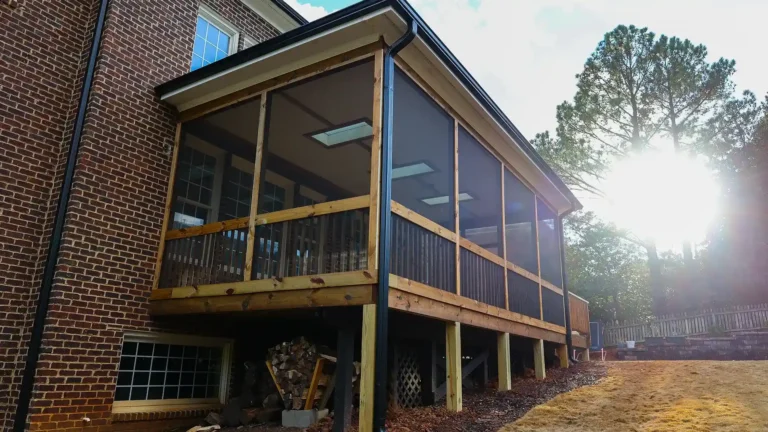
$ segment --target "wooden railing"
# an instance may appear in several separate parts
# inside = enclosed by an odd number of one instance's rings
[[[572,329],[584,335],[588,335],[590,331],[588,302],[580,297],[571,293],[569,298],[571,325]]]
[[[694,312],[668,315],[648,320],[627,321],[618,325],[606,326],[604,330],[605,345],[609,346],[628,341],[643,341],[648,337],[694,336],[712,334],[720,334],[728,332],[764,329],[768,328],[768,304],[735,306],[730,308],[709,309]]]
[[[397,214],[393,214],[392,223],[392,240],[391,273],[446,291],[456,293],[455,244],[449,240],[405,219]]]
[[[564,328],[565,321],[562,294],[562,290],[543,280],[539,276],[512,263],[448,229],[393,201],[392,206],[393,217],[392,226],[392,250],[391,273],[398,276],[432,288],[457,294],[461,297],[530,317],[543,323],[548,322]],[[456,263],[459,263],[459,285],[456,280]],[[544,297],[544,309],[541,301]]]
[[[370,196],[366,195],[353,198],[256,215],[253,221],[254,233],[252,237],[248,235],[249,217],[241,218],[166,232],[157,288],[171,288],[214,284],[246,280],[249,269],[251,279],[261,279],[343,272],[367,268],[369,213]],[[250,269],[246,267],[249,243],[253,245],[253,261]]]

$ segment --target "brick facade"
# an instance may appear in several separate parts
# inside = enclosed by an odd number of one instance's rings
[[[151,322],[147,309],[163,215],[176,119],[174,110],[158,101],[152,87],[189,71],[197,12],[200,2],[191,0],[110,0],[79,155],[29,417],[30,430],[129,430],[125,423],[112,423],[111,409],[122,337],[125,330],[178,329],[179,324]],[[0,0],[0,186],[0,374],[0,424],[5,431],[12,427],[28,340],[66,157],[98,7],[99,0]],[[279,32],[239,0],[203,0],[207,6],[239,29],[241,48],[245,34],[259,43]],[[80,420],[87,415],[91,423]]]

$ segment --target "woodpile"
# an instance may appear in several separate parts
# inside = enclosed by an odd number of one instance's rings
[[[322,375],[326,385],[328,380],[327,376],[322,370],[316,371],[318,366],[322,369],[324,362],[318,360],[324,358],[319,355],[317,346],[307,341],[303,336],[288,342],[284,342],[268,350],[267,360],[268,366],[278,389],[281,394],[285,409],[303,409],[314,377],[316,377],[317,386]],[[322,390],[314,392],[312,399],[322,397]]]

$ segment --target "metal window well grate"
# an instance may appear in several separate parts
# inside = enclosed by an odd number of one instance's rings
[[[417,354],[416,350],[403,346],[396,346],[394,352],[394,363],[395,367],[393,375],[392,392],[392,402],[401,408],[412,408],[422,405],[422,382]]]

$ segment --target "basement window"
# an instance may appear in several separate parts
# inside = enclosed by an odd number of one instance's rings
[[[218,406],[225,402],[229,377],[229,367],[231,352],[231,341],[224,339],[165,334],[143,333],[128,333],[124,338],[114,398],[113,412],[142,412],[161,411],[194,407]]]

